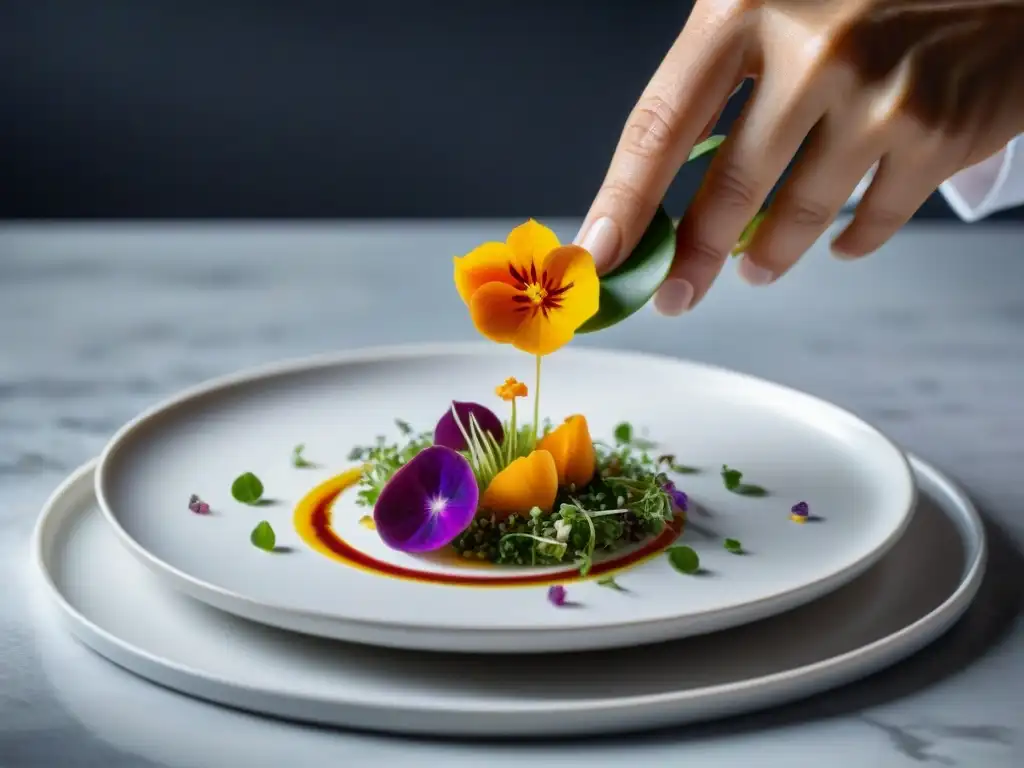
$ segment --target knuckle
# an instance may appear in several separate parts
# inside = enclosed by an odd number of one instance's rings
[[[873,232],[884,232],[897,230],[910,218],[907,214],[882,205],[867,205],[857,210],[855,218],[858,226],[863,229]]]
[[[826,204],[803,197],[788,197],[779,201],[781,218],[802,227],[817,228],[825,228],[834,217],[835,212]]]
[[[721,248],[704,237],[696,236],[687,245],[686,254],[689,264],[700,269],[719,269],[725,258],[725,250]]]
[[[716,203],[731,209],[750,209],[755,208],[759,197],[757,186],[750,178],[748,174],[733,162],[725,162],[712,173],[708,181],[710,195]]]
[[[600,196],[602,200],[608,207],[621,212],[626,219],[631,219],[647,209],[652,209],[657,206],[657,201],[652,201],[636,185],[621,179],[610,179],[603,185]]]
[[[650,97],[644,99],[635,107],[628,120],[623,135],[623,150],[645,159],[667,154],[676,143],[679,122],[679,115],[675,108],[665,100],[658,97]]]

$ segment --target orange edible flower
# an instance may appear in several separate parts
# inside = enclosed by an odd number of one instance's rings
[[[521,397],[525,398],[528,394],[527,386],[513,377],[510,377],[501,385],[496,388],[496,393],[503,401],[512,401],[517,398]]]
[[[503,519],[512,514],[527,512],[536,506],[545,511],[550,511],[554,504],[558,489],[558,474],[552,454],[544,450],[535,450],[527,456],[516,459],[494,477],[482,497],[479,505],[481,509],[495,514],[496,518]]]
[[[539,356],[550,354],[569,342],[578,328],[598,311],[599,281],[592,256],[584,249],[574,245],[562,246],[554,232],[532,219],[512,230],[505,243],[485,243],[468,254],[454,259],[454,279],[460,295],[469,308],[474,325],[481,334],[492,341],[510,344],[522,351]]]
[[[573,484],[578,488],[582,488],[589,484],[595,474],[596,462],[595,451],[586,419],[583,415],[572,415],[565,422],[540,440],[537,446],[538,450],[546,450],[552,455],[557,469],[559,486]]]

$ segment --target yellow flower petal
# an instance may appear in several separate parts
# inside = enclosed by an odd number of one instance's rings
[[[525,313],[525,318],[508,341],[516,348],[528,354],[536,356],[545,356],[559,349],[572,340],[576,327],[562,315],[560,310],[551,310],[546,317],[542,312]]]
[[[512,230],[505,241],[520,263],[528,266],[532,263],[540,270],[545,258],[554,250],[560,247],[560,243],[553,230],[531,219]]]
[[[513,343],[521,331],[521,327],[529,318],[532,309],[527,305],[516,301],[515,297],[523,295],[516,288],[500,282],[489,282],[482,285],[475,290],[469,302],[470,315],[475,327],[481,335],[498,343]]]
[[[517,262],[512,249],[504,243],[490,242],[480,246],[464,256],[454,258],[454,278],[457,289],[464,302],[468,305],[473,295],[482,285],[492,282],[497,282],[513,285],[514,281],[509,271],[509,265]]]
[[[558,489],[558,474],[552,454],[544,450],[535,450],[527,456],[515,460],[495,476],[484,493],[480,503],[481,510],[495,514],[497,518],[503,519],[512,514],[529,512],[535,506],[549,512],[554,504]]]
[[[568,245],[557,249],[548,254],[543,264],[543,268],[551,280],[560,287],[570,286],[559,296],[561,306],[550,314],[558,316],[558,321],[571,325],[574,332],[597,312],[599,304],[600,284],[593,258],[588,251],[578,246]]]
[[[596,458],[593,443],[585,417],[581,415],[572,415],[564,423],[547,435],[538,443],[537,450],[547,450],[552,456],[556,466],[559,484],[563,486],[573,484],[578,488],[582,488],[589,484],[595,474]]]

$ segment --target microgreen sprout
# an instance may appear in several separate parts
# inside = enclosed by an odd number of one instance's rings
[[[618,591],[627,591],[615,579],[613,576],[609,575],[600,578],[596,580],[597,585]]]
[[[739,540],[731,538],[726,538],[724,541],[724,546],[725,550],[733,554],[743,554],[743,550],[741,542]]]
[[[299,468],[309,468],[315,465],[304,457],[305,444],[298,444],[293,449],[291,457],[291,462],[294,467]]]
[[[743,473],[726,465],[722,466],[721,474],[725,488],[739,495],[755,497],[762,497],[768,494],[763,487],[756,485],[742,482]]]

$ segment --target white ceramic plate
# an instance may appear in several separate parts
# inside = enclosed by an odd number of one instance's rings
[[[139,565],[122,546],[98,510],[92,486],[93,464],[80,469],[48,501],[35,533],[33,556],[44,588],[72,633],[101,655],[147,679],[199,698],[264,714],[319,723],[393,732],[457,736],[560,736],[605,733],[697,721],[777,705],[861,678],[914,652],[944,633],[967,608],[982,580],[986,552],[982,525],[968,498],[933,469],[915,459],[915,469],[922,492],[917,512],[905,536],[882,560],[851,583],[817,601],[772,619],[710,635],[651,646],[638,653],[620,650],[538,656],[484,656],[395,651],[305,637],[240,620],[182,595]]]
[[[374,571],[352,567],[307,546],[293,527],[294,509],[313,489],[347,467],[350,449],[394,430],[396,416],[430,431],[452,400],[477,400],[501,409],[493,388],[510,375],[532,382],[533,358],[493,345],[446,345],[379,350],[294,362],[214,381],[149,411],[118,432],[101,457],[95,484],[101,507],[128,549],[171,585],[222,610],[263,623],[305,633],[376,645],[445,651],[484,652],[578,650],[646,643],[713,631],[778,613],[823,595],[862,573],[896,541],[912,515],[915,489],[906,459],[885,437],[850,414],[808,395],[743,375],[673,359],[620,352],[566,350],[545,360],[541,412],[557,421],[575,412],[587,415],[594,438],[610,440],[616,424],[626,419],[659,443],[659,449],[703,471],[677,480],[707,514],[693,516],[683,539],[701,554],[703,575],[681,576],[662,555],[635,566],[618,580],[630,590],[628,597],[592,582],[568,584],[572,608],[555,609],[546,599],[547,584],[507,587],[492,581],[511,570],[447,564],[390,550],[358,520],[369,511],[356,506],[353,490],[339,496],[331,511],[330,536],[382,564]],[[249,470],[260,477],[273,504],[256,508],[234,502],[229,491],[234,477]],[[742,497],[725,489],[719,472],[726,463],[769,491],[765,498]],[[269,554],[251,545],[248,534],[261,518],[272,523],[284,552]],[[481,586],[440,584],[381,575],[382,568],[396,566],[426,577],[476,577]],[[789,521],[790,506],[805,499],[820,522],[798,525]],[[318,469],[295,469],[289,461],[291,448],[301,442]],[[194,515],[186,507],[191,492],[210,502],[214,515]],[[723,537],[738,538],[751,554],[736,557],[723,549]]]

